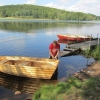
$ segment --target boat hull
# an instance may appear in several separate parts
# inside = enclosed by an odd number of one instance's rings
[[[64,35],[57,35],[59,39],[65,39],[71,41],[83,41],[91,39],[89,38],[85,38],[84,36],[84,38],[76,36]]]
[[[6,73],[7,74],[19,76],[24,77],[34,78],[47,79],[51,79],[52,76],[57,68],[59,61],[59,60],[48,59],[44,58],[37,58],[25,57],[9,56],[1,56],[0,59],[0,72]]]

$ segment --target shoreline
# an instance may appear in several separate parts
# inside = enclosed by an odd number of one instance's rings
[[[28,18],[23,18],[11,17],[8,17],[4,18],[0,18],[0,20],[6,20],[4,19],[9,20],[53,20],[51,19],[40,19]]]
[[[99,77],[100,75],[100,61],[95,61],[97,62],[93,62],[92,64],[85,68],[82,68],[84,69],[79,72],[77,72],[72,76],[76,77],[81,80],[84,81],[87,79],[91,78],[92,77]]]
[[[21,19],[22,21],[27,20],[40,21],[52,21],[65,22],[88,22],[92,23],[97,22],[95,23],[100,23],[100,20],[94,20],[88,21],[84,20],[86,21],[73,20],[65,20],[53,19],[40,19],[28,18],[23,18],[11,17],[1,18],[0,16],[0,21],[6,20],[4,21],[10,20],[8,21],[13,20],[11,21],[15,20],[19,21],[18,20],[20,21]]]
[[[100,76],[100,61],[95,61],[97,62],[93,62],[90,66],[89,64],[86,68],[83,68],[83,69],[79,71],[74,73],[71,77],[75,77],[79,79],[80,80],[84,81],[89,78],[92,77],[96,77]],[[65,82],[68,80],[66,79],[68,78],[64,77],[60,79],[59,78],[59,82]]]

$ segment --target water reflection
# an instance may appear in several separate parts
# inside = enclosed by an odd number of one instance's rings
[[[56,22],[58,21],[51,22],[53,21],[49,22],[47,22],[43,21],[45,22],[41,21],[43,22],[37,21],[38,22],[30,21],[32,22],[28,21],[24,22],[26,21],[22,22],[24,21],[7,21],[9,22],[2,21],[4,22],[0,21],[0,29],[5,30],[11,31],[24,32],[28,32],[33,30],[34,32],[35,35],[35,31],[34,30],[39,30],[49,28],[61,28],[59,29],[64,28],[65,30],[67,26],[68,29],[69,27],[68,32],[71,28],[72,26],[75,32],[77,29],[78,28],[80,28],[84,26],[89,26],[87,27],[91,26],[90,27],[94,25],[94,23],[90,23],[80,22]]]
[[[59,38],[58,43],[65,44],[72,44],[76,42],[77,41],[70,41],[65,39],[64,41],[64,39],[60,39]]]
[[[18,90],[22,92],[23,93],[27,93],[34,94],[36,90],[40,88],[40,86],[44,85],[45,84],[53,84],[58,83],[56,82],[58,81],[53,78],[58,78],[54,75],[52,78],[52,80],[47,80],[33,79],[23,77],[19,77],[10,75],[3,73],[0,72],[0,86],[2,86],[9,89],[16,91]]]

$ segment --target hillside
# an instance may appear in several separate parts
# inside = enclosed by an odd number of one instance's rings
[[[94,14],[88,14],[80,12],[72,12],[58,9],[54,8],[52,8],[41,6],[32,5],[28,5],[24,4],[26,5],[12,5],[0,6],[0,17],[3,18],[9,17],[20,18],[36,19],[46,19],[61,20],[78,20],[82,21],[95,20],[100,20],[100,16],[92,15]]]

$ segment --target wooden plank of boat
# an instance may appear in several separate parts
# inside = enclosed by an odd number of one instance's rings
[[[38,58],[26,57],[10,56],[0,56],[0,70],[1,72],[13,75],[24,77],[35,78],[50,79],[57,68],[58,64],[59,64],[59,60],[50,59],[42,58]]]

